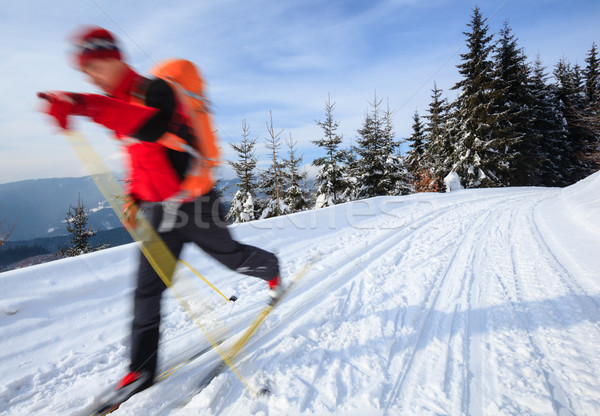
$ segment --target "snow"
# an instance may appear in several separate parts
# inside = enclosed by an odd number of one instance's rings
[[[567,188],[562,191],[562,201],[566,206],[571,216],[585,227],[592,229],[597,233],[600,233],[600,198],[597,196],[600,190],[598,186],[597,174],[589,177],[581,181],[575,185]]]
[[[243,352],[235,367],[252,388],[269,387],[271,394],[254,398],[231,371],[225,372],[184,408],[169,413],[181,415],[592,415],[600,414],[600,229],[600,173],[567,189],[517,188],[466,190],[445,194],[428,193],[401,197],[382,197],[232,226],[232,231],[239,240],[279,252],[284,279],[290,278],[317,254],[321,256],[283,304],[276,308]],[[129,245],[0,274],[3,296],[0,302],[0,415],[52,415],[81,414],[99,393],[120,379],[126,368],[136,246]],[[227,271],[194,248],[186,248],[182,256],[224,293],[240,297],[236,303],[226,303],[198,279],[194,279],[211,309],[203,319],[238,332],[247,325],[269,297],[264,282]],[[217,354],[208,354],[125,403],[114,415],[159,414],[169,399],[179,397],[208,371]],[[160,358],[167,359],[208,344],[170,294],[165,295]]]
[[[324,208],[324,207],[336,205],[335,204],[333,200],[333,196],[325,194],[319,194],[316,199],[315,206],[316,209]]]
[[[444,179],[444,183],[446,188],[446,192],[451,192],[459,190],[465,188],[461,185],[460,176],[455,172],[450,172]]]
[[[89,209],[90,214],[91,213],[95,213],[100,211],[104,209],[110,209],[110,205],[105,201],[101,201],[103,202],[99,202],[97,207]]]

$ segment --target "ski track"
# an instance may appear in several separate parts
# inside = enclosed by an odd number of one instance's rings
[[[477,236],[481,234],[481,223],[485,223],[492,214],[488,213],[486,217],[480,218],[473,222],[463,235],[462,241],[455,245],[456,249],[447,267],[441,274],[435,285],[429,289],[424,303],[429,309],[422,322],[415,323],[420,330],[412,349],[412,353],[400,371],[398,380],[393,387],[390,397],[387,401],[386,410],[388,414],[391,407],[405,384],[409,386],[405,394],[413,395],[412,388],[419,385],[410,378],[415,377],[420,377],[423,371],[413,370],[413,366],[423,365],[417,359],[417,355],[422,354],[426,343],[430,342],[432,338],[442,338],[437,334],[433,334],[429,331],[437,326],[433,321],[437,319],[436,312],[440,306],[439,301],[441,293],[445,295],[443,301],[460,303],[459,295],[465,293],[464,287],[467,280],[466,276],[460,280],[457,293],[452,293],[452,287],[445,291],[441,290],[446,286],[456,284],[450,280],[449,276],[460,275],[465,268],[472,263]],[[461,319],[457,315],[458,304],[452,315],[452,322],[450,338],[458,332],[456,326]],[[454,374],[455,359],[447,363],[446,371],[450,371]],[[461,403],[469,403],[469,393],[466,389],[466,400],[462,400]],[[468,362],[468,349],[464,349],[463,356]],[[456,356],[451,350],[445,354],[449,357]],[[451,385],[445,385],[445,390],[452,389]],[[446,344],[449,348],[450,340]],[[399,398],[398,402],[405,402]],[[469,328],[468,323],[464,327]],[[467,333],[467,340],[470,335]],[[458,263],[466,263],[461,265]]]
[[[113,414],[242,415],[486,415],[600,415],[600,393],[597,380],[600,370],[596,350],[600,334],[600,295],[585,291],[587,276],[566,267],[554,246],[544,237],[536,216],[540,203],[557,196],[559,191],[524,188],[505,191],[468,193],[454,201],[440,198],[403,202],[381,215],[324,233],[303,233],[301,241],[281,239],[284,276],[292,276],[317,254],[321,257],[246,346],[235,366],[252,388],[269,387],[271,395],[253,398],[230,370],[222,374],[183,409],[173,409],[165,398],[182,397],[211,367],[218,355],[214,351],[191,363],[167,381],[132,398]],[[26,375],[0,390],[0,414],[31,414],[53,403],[54,386],[77,383],[77,375],[90,380],[95,372],[113,372],[126,354],[124,334],[117,334],[108,345],[88,355],[71,354],[33,376]],[[204,342],[182,311],[169,304],[162,350],[183,356]],[[233,335],[242,331],[263,305],[245,297],[225,308],[213,301],[214,314],[226,310],[224,318],[212,317],[213,323],[223,322]],[[223,278],[237,294],[252,290],[258,284],[230,273]],[[89,400],[73,397],[61,405],[52,404],[56,414],[89,404]],[[1,401],[6,401],[13,412],[2,413]],[[74,304],[68,314],[83,312]],[[69,367],[64,375],[57,368]]]
[[[534,209],[529,209],[524,214],[512,217],[509,223],[510,234],[516,236],[512,245],[503,245],[510,248],[513,269],[511,273],[507,273],[512,279],[500,284],[507,299],[512,307],[514,316],[521,325],[531,352],[531,357],[539,369],[537,374],[544,386],[555,414],[566,415],[587,414],[584,407],[578,402],[585,397],[580,397],[575,400],[569,397],[556,370],[566,368],[565,364],[548,344],[552,337],[541,338],[540,329],[547,327],[548,317],[560,323],[566,328],[571,327],[568,316],[579,316],[594,323],[585,329],[592,330],[592,335],[596,337],[600,334],[598,329],[599,313],[598,303],[579,286],[575,278],[560,263],[541,237],[534,218]],[[572,301],[567,303],[550,300],[535,309],[524,310],[516,305],[526,304],[528,295],[534,293],[542,295],[548,291],[548,285],[552,288],[551,293],[558,293]],[[584,359],[577,362],[569,362],[568,366],[575,377],[568,384],[572,384],[581,374],[587,372],[586,366],[593,364]],[[544,258],[545,262],[533,265],[528,264],[526,252],[533,258]],[[586,357],[587,353],[579,350],[576,342],[567,347],[572,348],[578,357]],[[525,247],[522,241],[530,243]],[[511,291],[505,284],[511,284]],[[565,305],[570,306],[565,311]],[[539,410],[532,409],[532,413]]]
[[[489,212],[490,198],[483,198],[479,210],[474,200],[462,204],[470,210],[462,219],[461,239],[439,250],[438,255],[444,253],[451,259],[443,271],[426,286],[422,304],[425,311],[414,318],[395,313],[396,328],[411,324],[418,330],[411,338],[411,343],[394,342],[386,359],[388,368],[392,367],[392,361],[399,359],[401,364],[394,382],[381,389],[378,403],[385,414],[588,414],[580,407],[577,412],[552,370],[554,363],[547,361],[552,352],[545,352],[535,333],[538,325],[519,315],[517,319],[526,335],[526,347],[539,370],[536,374],[543,388],[531,392],[550,398],[543,404],[529,407],[528,400],[514,403],[499,393],[503,388],[499,383],[497,369],[489,356],[493,350],[493,341],[486,338],[489,310],[482,309],[486,280],[494,264],[511,265],[513,272],[494,275],[501,286],[512,279],[518,296],[512,296],[503,290],[501,301],[511,303],[513,310],[527,304],[527,299],[519,295],[519,276],[531,277],[532,284],[544,289],[538,275],[527,273],[528,258],[553,258],[552,250],[545,247],[533,220],[534,207],[544,199],[556,196],[551,191],[532,202],[530,191],[509,198],[497,197],[498,201]],[[402,229],[385,232],[369,244],[369,250],[363,253],[337,254],[339,261],[326,266],[327,270],[341,269],[327,278],[327,284],[319,282],[313,286],[320,293],[339,293],[341,288],[346,289],[326,315],[335,322],[338,317],[356,312],[351,303],[360,297],[352,294],[364,292],[364,280],[371,277],[368,268],[388,255],[403,256],[392,249],[407,241],[408,248],[422,240],[440,223],[455,215],[442,209],[419,218],[415,223]],[[319,408],[335,412],[335,403],[318,396],[316,385],[331,372],[321,365],[311,376],[300,380],[308,390],[299,407],[300,412],[317,412]],[[542,272],[555,276],[568,287],[574,288],[575,300],[580,303],[582,295],[588,306],[597,302],[575,284],[557,260]],[[440,389],[446,397],[437,404],[434,397],[417,397],[424,378],[429,378],[437,371],[443,373]],[[295,312],[302,316],[306,310],[317,308],[320,296],[316,296]],[[434,341],[438,344],[436,354],[446,359],[442,367],[426,347]],[[346,382],[338,381],[338,390],[347,392],[354,389]],[[351,360],[348,366],[369,376]],[[518,242],[534,243],[534,247],[519,247]],[[287,315],[284,320],[289,327],[294,317]],[[525,254],[531,249],[538,249],[534,256]],[[404,264],[418,267],[424,265],[422,259],[416,264]],[[265,343],[266,334],[254,343]],[[226,407],[215,409],[215,414],[226,411]],[[447,317],[440,316],[440,311],[450,311]],[[450,331],[443,323],[450,319]],[[321,351],[319,361],[327,358]],[[592,322],[597,322],[597,308]],[[322,401],[321,406],[314,406],[315,401]],[[310,281],[320,280],[320,275]],[[496,247],[500,252],[491,252]]]

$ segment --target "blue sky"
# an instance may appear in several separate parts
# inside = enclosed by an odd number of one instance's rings
[[[289,0],[157,1],[59,0],[48,2],[26,0],[4,4],[0,13],[0,35],[4,41],[0,53],[1,92],[0,111],[0,184],[25,179],[85,175],[84,171],[63,138],[45,116],[37,111],[36,91],[57,89],[96,92],[69,63],[68,35],[82,24],[98,24],[117,34],[132,66],[142,73],[162,58],[183,57],[196,62],[204,73],[226,159],[235,158],[227,143],[240,140],[242,118],[249,123],[252,137],[258,138],[257,157],[267,160],[263,142],[267,134],[265,123],[271,110],[276,131],[283,130],[282,137],[295,139],[306,164],[321,154],[310,141],[322,136],[314,121],[324,119],[324,103],[329,93],[336,104],[334,116],[339,122],[345,145],[350,145],[355,139],[374,94],[389,104],[397,137],[410,136],[413,112],[426,113],[434,80],[450,100],[457,94],[449,89],[460,79],[456,67],[465,48],[465,32],[475,4],[480,7],[492,33],[498,33],[506,19],[530,60],[540,55],[549,73],[561,57],[581,65],[593,42],[600,43],[600,3],[596,0],[467,1],[457,0],[395,0],[345,1]],[[81,119],[75,125],[86,134],[115,171],[121,170],[122,162],[118,146],[104,130]],[[223,169],[222,176],[232,177],[231,169]]]

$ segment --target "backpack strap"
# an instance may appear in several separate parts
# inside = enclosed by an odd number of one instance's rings
[[[148,89],[151,83],[159,79],[167,83],[171,89],[174,95],[176,103],[176,108],[172,116],[166,131],[156,142],[170,149],[181,152],[186,152],[195,158],[201,157],[194,147],[193,142],[195,141],[193,129],[193,120],[185,113],[189,112],[186,108],[184,100],[181,99],[179,89],[170,82],[161,78],[151,78],[139,77],[134,86],[130,94],[133,98],[135,102],[141,105],[146,105],[146,100]]]
[[[148,87],[152,80],[143,76],[139,76],[134,83],[133,87],[130,94],[139,104],[145,104],[146,99],[146,95]]]

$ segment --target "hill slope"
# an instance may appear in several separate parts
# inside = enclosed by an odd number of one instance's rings
[[[568,189],[515,188],[379,198],[237,226],[233,232],[242,241],[278,251],[285,276],[291,276],[318,251],[322,257],[287,300],[276,309],[247,348],[238,369],[252,386],[268,385],[272,394],[254,399],[231,372],[224,373],[177,414],[272,415],[484,415],[588,415],[600,413],[600,278],[600,233],[589,221],[599,218],[600,173]],[[116,381],[125,372],[136,247],[130,245],[0,275],[4,295],[0,303],[0,413],[14,415],[42,413],[50,415],[76,414],[91,403],[93,396]],[[187,248],[183,255],[226,294],[237,294],[240,300],[230,305],[207,290],[204,300],[216,309],[205,320],[237,330],[248,323],[267,297],[264,282],[234,274],[211,261],[194,248]],[[158,414],[170,398],[179,396],[205,373],[215,358],[210,353],[165,381],[132,398],[114,414]],[[164,300],[162,359],[206,343],[169,294]]]

